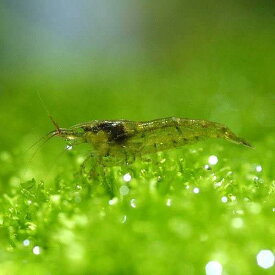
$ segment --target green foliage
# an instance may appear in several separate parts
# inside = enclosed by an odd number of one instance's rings
[[[263,271],[256,265],[256,254],[263,249],[274,249],[274,227],[272,227],[274,212],[274,171],[271,165],[274,155],[267,159],[269,146],[274,146],[274,141],[266,145],[259,143],[254,150],[220,142],[216,143],[210,141],[151,157],[151,162],[138,162],[129,167],[106,169],[98,181],[80,174],[77,166],[70,170],[69,163],[76,158],[77,154],[64,161],[64,171],[52,180],[44,181],[34,179],[22,182],[11,174],[5,178],[9,187],[1,198],[0,234],[1,238],[1,271],[5,274],[30,274],[34,271],[40,274],[84,274],[88,273],[105,274],[203,274],[205,266],[211,259],[220,262],[227,274],[259,274]],[[217,155],[219,162],[215,165],[208,164],[209,155]],[[1,157],[1,166],[7,166],[8,158]],[[72,174],[68,179],[63,178],[63,172]],[[128,173],[132,176],[129,182],[123,176]],[[272,270],[267,270],[264,274],[273,274]],[[16,265],[11,264],[16,260]]]

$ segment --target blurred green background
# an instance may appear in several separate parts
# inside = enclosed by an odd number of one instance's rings
[[[70,0],[66,1],[54,0],[0,0],[0,152],[3,163],[11,153],[13,157],[12,168],[7,169],[2,164],[0,191],[15,194],[12,184],[6,185],[16,176],[26,175],[26,169],[33,170],[26,176],[46,174],[65,144],[60,141],[52,141],[39,151],[35,161],[29,163],[30,155],[28,149],[37,139],[50,131],[53,127],[38,97],[38,92],[52,115],[61,127],[68,127],[81,122],[97,119],[118,119],[145,120],[173,116],[210,120],[223,123],[257,147],[253,153],[254,163],[259,159],[266,162],[266,182],[274,182],[274,171],[272,167],[274,159],[275,107],[275,6],[274,0],[212,0],[206,1],[164,0],[152,1]],[[236,159],[235,168],[240,169],[241,153],[234,147],[227,147],[229,155]],[[272,227],[270,215],[261,218],[264,224]],[[119,272],[140,273],[129,263],[129,268]],[[164,258],[158,254],[152,263],[158,265]],[[121,253],[118,262],[123,262],[123,256],[130,252],[126,248]],[[185,274],[201,274],[188,267]],[[155,270],[146,261],[147,274]],[[61,157],[61,163],[71,163],[71,159]],[[234,267],[229,274],[253,274],[235,272]],[[100,273],[100,260],[94,271]],[[195,266],[195,261],[190,255],[189,261]],[[124,242],[130,242],[130,235],[126,236]],[[120,229],[112,233],[118,237]],[[84,239],[91,232],[83,232]],[[113,226],[108,220],[104,226]],[[169,239],[169,246],[176,240]],[[249,153],[242,157],[247,161]],[[59,253],[49,256],[54,259]],[[78,266],[86,270],[83,263]],[[263,271],[257,269],[253,275]],[[191,158],[190,166],[196,161]],[[58,176],[53,171],[51,177]],[[254,239],[253,231],[249,238]],[[166,269],[162,267],[157,274]],[[17,257],[24,258],[19,252]],[[194,209],[200,209],[198,203]],[[154,211],[154,204],[149,207]],[[156,218],[154,226],[158,227]],[[108,229],[101,231],[107,234]],[[182,272],[170,271],[175,274]]]
[[[169,116],[176,116],[207,119],[222,122],[252,141],[264,138],[264,136],[274,130],[274,95],[275,79],[274,75],[275,53],[275,8],[274,1],[194,1],[127,1],[34,1],[1,1],[0,12],[0,37],[1,41],[0,58],[1,145],[5,148],[14,148],[28,134],[42,135],[53,128],[36,94],[39,92],[51,113],[62,127],[67,127],[80,122],[96,119],[124,119],[143,120]]]

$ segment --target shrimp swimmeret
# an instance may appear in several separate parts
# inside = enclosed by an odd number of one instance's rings
[[[95,120],[90,122],[78,124],[69,128],[61,128],[52,120],[57,129],[47,134],[47,140],[55,136],[58,136],[66,140],[67,144],[71,146],[82,143],[90,144],[92,148],[92,152],[91,157],[95,158],[98,164],[113,166],[132,163],[137,158],[149,154],[183,146],[187,144],[194,143],[205,138],[221,138],[245,146],[252,147],[249,143],[243,139],[237,136],[226,126],[219,123],[204,120],[200,120],[171,117],[141,122],[137,122],[126,120]]]

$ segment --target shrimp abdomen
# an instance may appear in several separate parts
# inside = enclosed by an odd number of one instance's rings
[[[152,153],[178,147],[185,146],[183,145],[194,143],[206,138],[220,138],[228,140],[232,142],[247,146],[250,146],[250,144],[237,136],[226,126],[219,123],[209,121],[170,117],[171,118],[166,118],[143,122],[137,122],[136,127],[136,134],[129,138],[126,143],[130,147],[134,148],[142,154]]]

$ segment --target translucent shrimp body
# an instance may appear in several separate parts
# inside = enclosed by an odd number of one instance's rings
[[[227,126],[217,123],[208,121],[172,117],[141,122],[137,122],[125,120],[97,120],[85,123],[79,124],[67,129],[59,128],[48,135],[59,136],[67,140],[68,143],[73,144],[86,143],[91,144],[94,156],[101,160],[107,160],[112,165],[118,165],[131,162],[137,157],[170,149],[180,147],[187,144],[194,143],[205,138],[221,138],[245,146],[252,147],[249,143],[243,139],[235,135]]]

